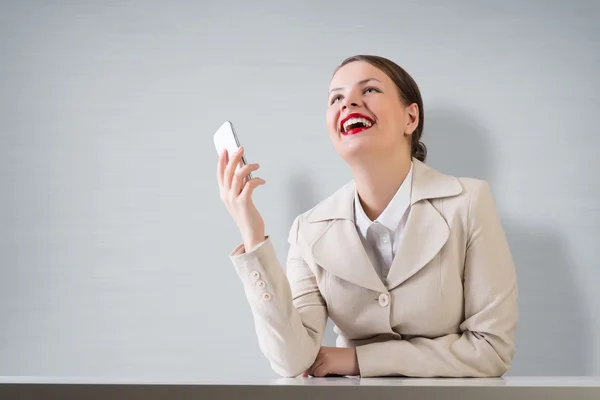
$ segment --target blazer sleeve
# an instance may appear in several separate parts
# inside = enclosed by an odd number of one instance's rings
[[[295,377],[303,373],[313,364],[320,348],[328,316],[325,302],[321,295],[315,276],[301,255],[298,243],[299,216],[294,221],[290,230],[288,240],[290,245],[286,261],[287,277],[277,258],[270,237],[249,252],[245,251],[243,244],[237,247],[230,256],[232,262],[241,280],[253,315],[259,346],[275,372],[284,377]]]
[[[464,271],[464,308],[465,318],[460,327],[461,332],[436,338],[417,337],[412,339],[369,344],[356,348],[361,377],[395,375],[421,377],[497,377],[503,375],[510,367],[515,351],[514,343],[518,321],[517,284],[514,264],[489,186],[486,182],[481,181],[474,190],[470,201],[468,221],[468,235]]]

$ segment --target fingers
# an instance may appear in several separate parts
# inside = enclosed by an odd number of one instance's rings
[[[242,188],[247,183],[247,177],[250,173],[259,169],[259,164],[249,164],[242,167],[235,172],[231,183],[231,187],[230,191],[231,191],[233,195],[239,195]]]
[[[311,367],[306,371],[305,370],[305,374],[312,376],[317,376],[316,374],[316,370],[323,365],[323,360],[317,358]]]
[[[253,178],[246,183],[239,197],[240,201],[245,202],[249,201],[251,199],[254,189],[259,186],[263,185],[267,182],[264,179],[260,178]]]
[[[303,376],[307,375],[308,376],[314,376],[313,374],[316,367],[322,363],[322,359],[320,358],[321,352],[322,347],[321,347],[312,365],[304,372]]]
[[[223,189],[224,177],[224,173],[228,160],[228,153],[226,149],[224,149],[219,156],[218,161],[217,174],[217,178],[220,190],[221,189]]]
[[[328,375],[328,371],[326,367],[328,367],[323,363],[322,363],[315,369],[313,374],[311,374],[315,377],[324,377]]]
[[[230,189],[233,176],[237,167],[240,163],[244,151],[243,147],[239,147],[236,152],[232,154],[226,165],[223,176],[223,186],[226,190]]]
[[[244,165],[239,168],[236,167],[240,164],[244,150],[241,146],[231,157],[225,149],[219,157],[217,172],[221,196],[222,201],[227,205],[228,209],[235,203],[240,204],[246,204],[250,203],[253,192],[255,188],[266,183],[264,179],[258,178],[248,179],[250,173],[259,169],[259,163]]]

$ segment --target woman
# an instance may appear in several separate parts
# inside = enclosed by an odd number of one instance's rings
[[[514,353],[514,342],[518,319],[516,275],[511,255],[489,186],[485,181],[445,175],[425,165],[426,148],[420,141],[423,129],[423,104],[417,84],[403,69],[391,61],[378,56],[356,56],[344,60],[332,77],[328,99],[327,125],[335,150],[349,165],[354,179],[310,210],[295,218],[290,231],[286,278],[251,196],[254,189],[266,182],[260,178],[244,179],[247,174],[258,169],[258,164],[249,164],[235,173],[233,167],[239,164],[243,149],[230,156],[225,153],[218,160],[218,175],[221,197],[240,230],[244,242],[229,255],[243,283],[254,318],[259,345],[275,372],[285,377],[341,375],[435,377],[499,377],[509,369]],[[335,323],[338,336],[336,348],[320,346],[328,316]]]

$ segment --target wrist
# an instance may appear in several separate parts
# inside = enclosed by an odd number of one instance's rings
[[[266,235],[261,235],[263,236],[250,237],[244,238],[243,241],[246,252],[250,252],[251,251],[257,246],[265,240],[266,240]]]
[[[360,375],[360,371],[358,362],[358,358],[356,350],[356,348],[351,348],[352,353],[351,355],[353,362],[352,361],[352,366],[353,366],[351,375],[353,376],[357,376]]]

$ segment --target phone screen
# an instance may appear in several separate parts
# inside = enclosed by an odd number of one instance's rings
[[[225,148],[228,153],[229,157],[240,147],[240,143],[238,138],[233,127],[233,124],[229,121],[227,121],[221,125],[221,126],[214,135],[214,143],[218,154],[220,155]],[[237,166],[236,171],[243,166],[247,164],[246,158],[244,154],[240,163],[241,164]],[[252,179],[252,174],[248,174],[248,179]]]

